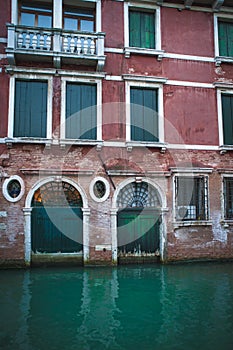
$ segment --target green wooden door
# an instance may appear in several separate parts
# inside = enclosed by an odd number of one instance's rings
[[[160,216],[158,212],[152,209],[131,208],[133,209],[124,209],[118,213],[118,248],[119,252],[128,253],[137,253],[141,252],[150,253],[155,253],[159,248],[159,236]]]
[[[81,208],[61,207],[40,207],[35,207],[32,211],[32,251],[36,253],[37,252],[54,253],[58,252],[65,253],[78,252],[82,250],[83,235],[82,214]]]

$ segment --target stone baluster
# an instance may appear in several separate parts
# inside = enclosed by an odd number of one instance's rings
[[[72,35],[70,42],[70,52],[73,53],[74,53],[75,45],[75,39]]]
[[[45,42],[44,38],[44,34],[40,34],[39,42],[39,46],[42,51],[44,47],[44,40]]]
[[[80,55],[82,46],[81,40],[80,36],[78,36],[77,41],[77,54]]]
[[[17,44],[18,48],[22,48],[24,39],[23,38],[23,34],[21,31],[18,35],[18,40]]]
[[[90,54],[93,55],[95,54],[95,42],[93,38],[92,37],[90,44]]]
[[[25,45],[26,49],[29,49],[30,43],[30,34],[28,33],[26,33],[25,41]]]
[[[32,37],[32,48],[35,50],[37,47],[37,35],[35,32]]]
[[[48,34],[46,40],[46,47],[47,51],[50,51],[51,49],[51,35]]]
[[[64,37],[63,46],[63,48],[65,52],[68,52],[68,38],[66,34]]]
[[[83,53],[86,54],[87,54],[88,50],[88,39],[86,38],[84,38],[83,49]]]

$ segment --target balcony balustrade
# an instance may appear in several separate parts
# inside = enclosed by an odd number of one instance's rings
[[[25,26],[8,24],[8,39],[6,53],[7,51],[8,60],[11,65],[15,65],[17,60],[25,60],[29,59],[32,61],[49,61],[53,60],[54,65],[57,69],[61,67],[61,63],[72,64],[96,65],[98,71],[102,71],[105,63],[104,48],[104,40],[105,34],[101,32],[95,33],[72,31],[72,32],[60,29],[47,29],[36,27],[27,27]]]

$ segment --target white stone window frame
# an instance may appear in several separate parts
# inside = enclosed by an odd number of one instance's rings
[[[219,139],[219,143],[220,151],[221,153],[225,153],[228,150],[233,150],[233,145],[224,145],[224,141],[223,132],[224,132],[223,127],[223,122],[222,103],[222,95],[227,94],[227,95],[231,94],[233,98],[233,85],[231,89],[224,88],[218,89],[217,90],[217,101],[218,117],[218,121]]]
[[[196,169],[192,168],[194,169],[190,169],[180,170],[176,169],[173,171],[175,174],[173,177],[173,224],[174,228],[177,228],[187,226],[207,226],[212,225],[212,221],[210,219],[210,205],[209,184],[209,178],[208,174],[212,173],[212,169]],[[200,177],[204,177],[205,185],[205,198],[207,198],[204,204],[207,216],[207,220],[185,220],[185,221],[178,219],[176,215],[177,209],[176,187],[176,178],[182,177],[191,177],[195,178]]]
[[[229,178],[233,179],[233,172],[231,173],[225,173],[221,175],[222,181],[221,201],[221,214],[222,218],[221,220],[221,224],[223,224],[223,226],[227,228],[230,224],[232,227],[233,223],[233,218],[231,219],[227,219],[226,216],[225,207],[226,209],[226,197],[224,185],[224,180],[228,178],[229,180]]]
[[[124,47],[125,57],[129,58],[131,53],[151,55],[157,56],[158,60],[161,60],[163,56],[164,51],[161,48],[161,22],[160,7],[155,5],[156,4],[147,2],[149,3],[130,2],[126,1],[125,3],[124,1]],[[129,15],[130,9],[134,9],[141,10],[143,13],[143,10],[150,10],[154,11],[155,15],[155,49],[138,48],[134,47],[130,47],[129,42]]]
[[[89,188],[90,195],[93,200],[99,203],[101,203],[107,200],[110,194],[110,187],[109,183],[105,178],[101,177],[95,177],[91,182]],[[96,197],[96,196],[94,192],[94,186],[97,181],[100,181],[104,183],[106,191],[104,196],[101,198]]]
[[[25,185],[23,180],[20,176],[16,175],[12,175],[14,176],[11,176],[7,179],[5,180],[3,184],[2,191],[3,195],[7,201],[14,203],[19,201],[23,196],[25,192]],[[8,186],[11,181],[15,181],[14,180],[18,181],[20,184],[21,188],[20,192],[18,196],[14,198],[9,195],[8,190]]]
[[[61,76],[61,113],[60,136],[60,144],[87,144],[94,145],[102,142],[102,77],[98,78],[94,77],[84,77],[77,75],[78,76]],[[66,120],[66,83],[75,83],[96,84],[97,90],[97,136],[96,140],[69,139],[65,138],[66,132],[65,128]]]
[[[29,143],[27,142],[34,143],[44,143],[51,142],[52,136],[52,106],[53,84],[53,76],[49,75],[41,74],[37,73],[33,73],[25,71],[24,73],[17,73],[13,74],[10,78],[9,89],[9,101],[8,124],[8,136],[5,143],[12,143],[22,142]],[[15,80],[23,80],[38,81],[42,81],[47,82],[48,86],[47,105],[47,115],[46,134],[46,138],[24,137],[14,137],[13,133],[14,131],[14,116],[15,94]]]
[[[222,62],[233,63],[233,57],[224,56],[220,56],[219,49],[219,44],[218,25],[218,21],[222,19],[224,20],[228,20],[232,22],[233,22],[233,15],[231,14],[223,14],[215,13],[214,16],[214,37],[215,55],[215,61],[217,66],[219,66]]]
[[[161,79],[148,77],[124,76],[125,81],[126,103],[126,143],[127,147],[136,146],[143,146],[141,145],[152,147],[164,147],[164,112],[163,89],[163,84],[167,80],[162,78]],[[158,89],[158,119],[159,141],[157,142],[139,141],[135,141],[131,140],[131,117],[130,102],[131,104],[130,97],[130,91],[131,87],[150,88],[154,89]]]

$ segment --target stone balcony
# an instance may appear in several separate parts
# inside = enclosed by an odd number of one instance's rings
[[[35,27],[28,27],[20,25],[7,24],[8,32],[7,46],[6,51],[9,64],[14,65],[19,62],[24,62],[28,61],[33,62],[49,62],[53,64],[55,68],[61,68],[61,64],[83,65],[96,66],[96,71],[102,71],[105,63],[104,48],[104,43],[105,33],[99,32],[90,33],[88,32],[68,31],[56,28],[50,29]]]

